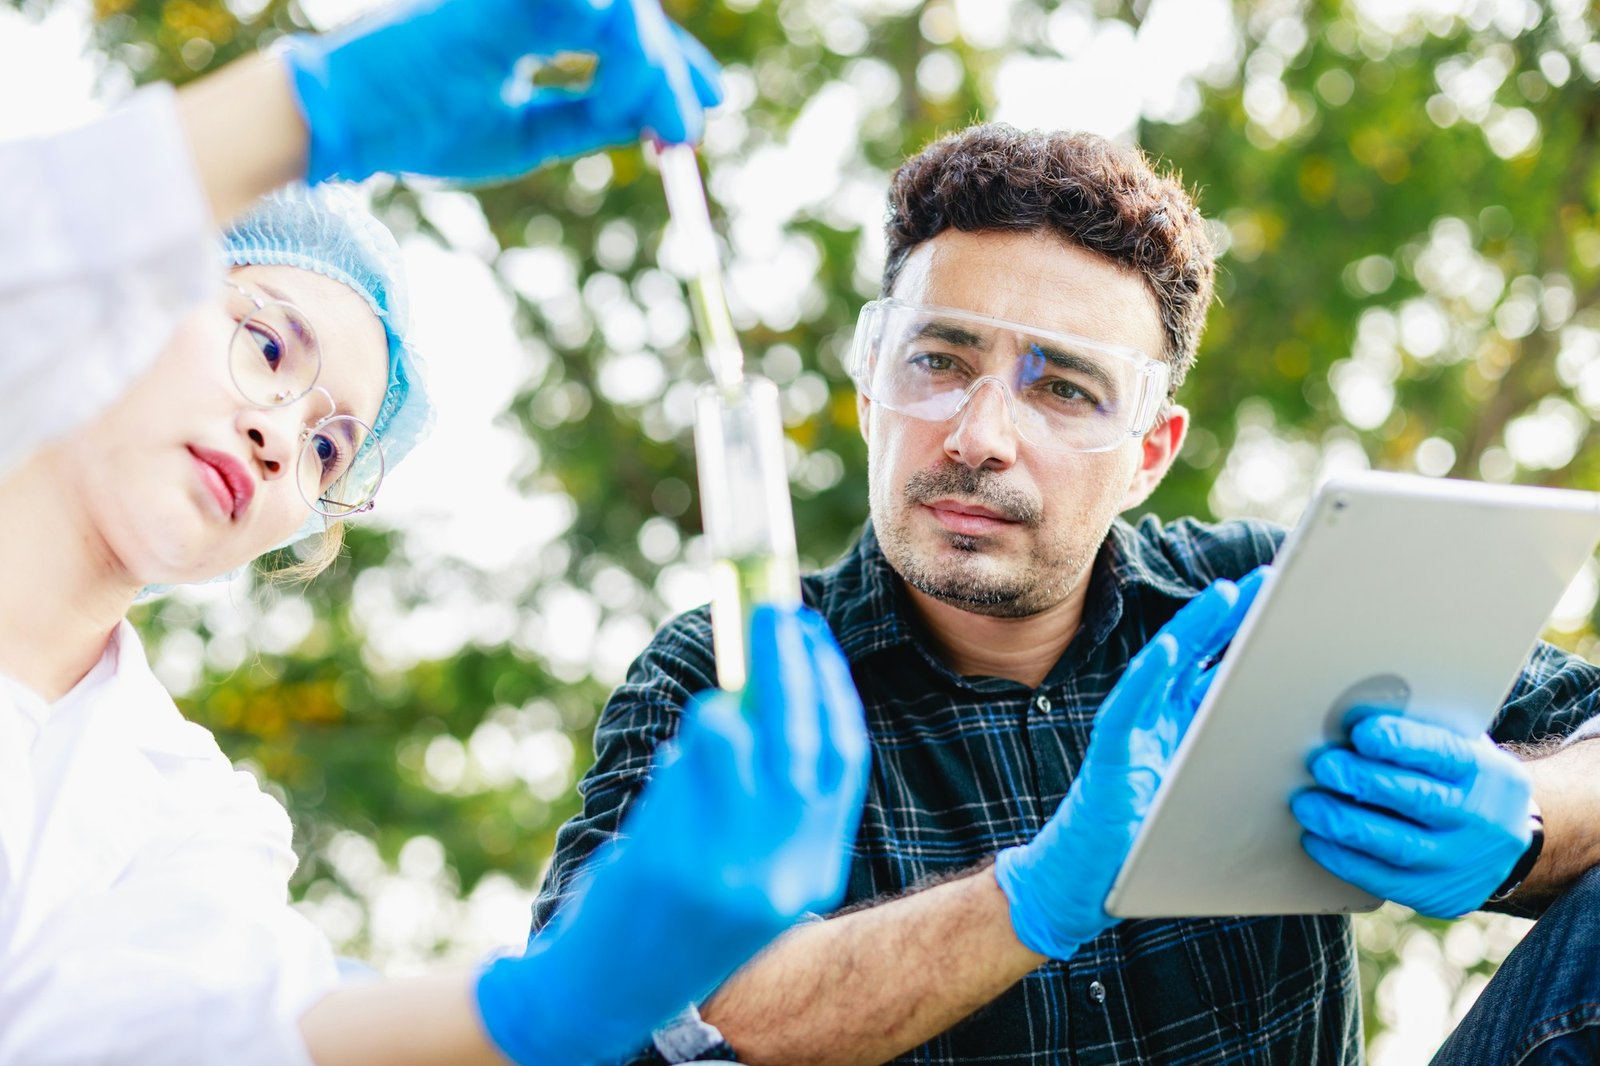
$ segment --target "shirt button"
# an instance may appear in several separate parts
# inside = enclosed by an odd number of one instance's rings
[[[1051,710],[1052,706],[1051,702],[1047,696],[1042,693],[1036,696],[1035,705],[1041,713],[1047,713]]]
[[[1088,993],[1091,1000],[1097,1004],[1103,1004],[1107,995],[1104,985],[1100,981],[1096,980],[1090,983],[1088,987]]]

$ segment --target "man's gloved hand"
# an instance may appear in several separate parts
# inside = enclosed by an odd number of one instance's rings
[[[702,46],[666,18],[656,0],[406,0],[327,35],[294,37],[285,56],[294,90],[311,135],[307,180],[314,183],[335,175],[357,181],[382,170],[475,181],[511,178],[552,160],[638,139],[646,129],[667,142],[697,141],[703,131],[703,109],[720,103],[719,67]],[[524,56],[549,57],[562,52],[594,53],[599,63],[591,84],[584,91],[513,85],[513,73]]]
[[[1351,748],[1323,748],[1308,763],[1318,787],[1293,796],[1290,807],[1304,829],[1303,846],[1309,855],[1333,874],[1373,894],[1403,904],[1432,917],[1453,918],[1479,908],[1507,876],[1530,843],[1531,779],[1521,763],[1482,734],[1468,739],[1444,727],[1381,712],[1360,720],[1351,731]]]
[[[1237,583],[1220,580],[1182,609],[1134,659],[1099,711],[1082,768],[1058,810],[1030,843],[1000,852],[995,875],[1009,902],[1013,926],[1023,945],[1040,954],[1062,960],[1115,923],[1103,905],[1190,722],[1211,682],[1215,667],[1207,664],[1232,638],[1262,584],[1260,568]]]
[[[570,899],[553,921],[531,939],[526,956],[496,960],[481,973],[477,986],[478,1011],[494,1044],[516,1063],[552,1066],[620,1058],[647,1042],[651,1031],[712,991],[735,969],[807,911],[831,909],[842,893],[864,793],[869,752],[861,707],[846,664],[823,621],[812,612],[757,608],[752,624],[750,679],[742,698],[721,692],[701,695],[687,711],[679,737],[663,746],[649,783],[613,841],[601,847],[580,874]]]

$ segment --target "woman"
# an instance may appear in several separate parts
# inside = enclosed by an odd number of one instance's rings
[[[282,146],[305,166],[306,138],[229,156],[204,132],[242,82],[230,72],[181,98],[151,94],[80,138],[0,151],[8,196],[0,212],[0,337],[0,554],[17,564],[0,590],[0,1063],[579,1062],[620,1054],[718,982],[801,912],[836,899],[861,791],[866,746],[847,670],[815,618],[762,612],[755,621],[746,712],[732,696],[705,699],[629,821],[629,838],[596,858],[572,907],[521,955],[469,972],[336,989],[328,945],[286,904],[292,857],[286,813],[229,764],[205,730],[184,721],[151,675],[124,611],[147,586],[209,579],[365,507],[426,421],[392,238],[327,191],[282,196],[228,231],[228,278],[195,303],[211,259],[196,246],[207,210],[283,171]],[[329,45],[318,75],[340,84],[349,55],[407,23],[382,22]],[[114,159],[116,187],[135,196],[122,215],[52,179],[58,171],[91,186]],[[461,42],[440,19],[473,0],[422,8],[427,39],[443,50]],[[352,159],[402,160],[365,150],[393,131],[346,131],[338,140]],[[284,95],[258,115],[261,142],[281,125]],[[233,97],[245,111],[274,90]]]

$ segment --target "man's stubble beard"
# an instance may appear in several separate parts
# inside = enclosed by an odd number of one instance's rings
[[[930,558],[916,545],[910,518],[924,501],[953,496],[986,507],[1034,532],[1041,528],[1042,508],[1038,502],[998,484],[993,473],[956,464],[950,464],[910,475],[899,494],[887,502],[887,516],[874,515],[875,530],[884,555],[899,576],[917,590],[941,602],[975,614],[1001,618],[1023,618],[1040,613],[1065,600],[1092,563],[1110,527],[1110,519],[1090,546],[1074,546],[1069,532],[1042,543],[1035,541],[1026,557],[998,571],[984,565],[984,559],[994,560],[997,549],[986,549],[981,538],[941,530],[933,533],[958,554],[957,560]]]

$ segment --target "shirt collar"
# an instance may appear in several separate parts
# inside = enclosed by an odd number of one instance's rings
[[[820,575],[818,609],[827,621],[846,656],[852,662],[888,648],[915,642],[916,636],[909,622],[909,611],[901,581],[883,554],[869,519],[853,547],[836,563]]]
[[[1135,586],[1145,588],[1160,596],[1185,602],[1196,596],[1201,591],[1179,573],[1169,558],[1156,546],[1161,540],[1156,536],[1141,536],[1133,526],[1119,518],[1113,524],[1102,552],[1102,558],[1107,560],[1114,582],[1120,589],[1129,590]],[[1155,527],[1154,518],[1146,518],[1145,522]]]

